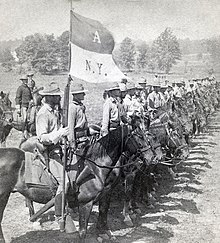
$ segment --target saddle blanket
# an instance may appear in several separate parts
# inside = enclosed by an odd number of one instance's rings
[[[53,175],[49,172],[46,166],[38,159],[36,159],[36,155],[34,153],[26,152],[25,153],[25,172],[24,176],[25,178],[25,182],[28,184],[35,184],[44,186],[48,186],[52,189],[53,189],[57,188],[58,184],[56,180]]]

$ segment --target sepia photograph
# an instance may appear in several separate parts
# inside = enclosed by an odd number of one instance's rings
[[[220,238],[220,144],[220,0],[215,0],[0,0],[0,243],[220,243]]]

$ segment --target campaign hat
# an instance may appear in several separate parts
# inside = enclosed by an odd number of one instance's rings
[[[85,90],[83,85],[81,84],[75,84],[71,86],[71,88],[70,93],[72,94],[76,94],[85,93],[89,91],[87,90]]]
[[[43,96],[50,96],[59,95],[63,95],[63,91],[60,90],[59,86],[56,82],[52,82],[47,86],[43,89],[44,90],[39,91],[39,94]]]
[[[20,80],[28,80],[27,75],[22,75],[20,78]]]

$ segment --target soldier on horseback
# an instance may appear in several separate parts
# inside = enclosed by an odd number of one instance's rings
[[[69,131],[68,127],[62,128],[61,123],[60,104],[61,96],[63,93],[55,82],[51,82],[50,85],[43,90],[39,92],[44,98],[44,104],[40,109],[37,115],[36,120],[36,131],[39,142],[43,145],[43,152],[47,166],[50,171],[56,179],[59,185],[56,193],[55,200],[55,215],[58,219],[61,215],[62,195],[62,183],[63,179],[62,164],[62,153],[61,149],[60,142],[62,138],[68,135]],[[66,184],[68,183],[67,177],[65,180]],[[67,184],[65,188],[67,189]]]
[[[116,85],[106,90],[108,93],[108,97],[107,97],[103,106],[103,116],[101,130],[101,135],[104,136],[108,134],[109,130],[115,129],[120,126],[120,114],[118,105],[120,94],[120,89],[118,85]]]
[[[21,116],[22,116],[23,125],[22,126],[22,130],[24,138],[27,139],[28,134],[27,130],[27,115],[28,109],[30,105],[33,101],[33,98],[30,87],[28,85],[28,80],[27,76],[22,76],[20,79],[22,83],[23,84],[19,86],[16,92],[16,99],[15,97],[17,113]]]
[[[88,140],[89,130],[87,118],[85,112],[86,109],[84,104],[81,102],[84,100],[85,94],[88,91],[84,89],[84,88],[82,84],[73,84],[75,85],[71,87],[70,93],[72,94],[72,101],[69,106],[68,118],[68,122],[69,132],[68,139],[71,152],[72,152],[71,157],[71,165],[75,169],[71,170],[71,181],[75,182],[76,178],[77,171],[77,167],[75,166],[78,160],[77,156],[74,154],[76,153],[78,154],[82,148],[86,145],[89,140],[89,138]]]

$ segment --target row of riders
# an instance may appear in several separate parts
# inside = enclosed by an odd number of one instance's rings
[[[218,95],[218,84],[213,78],[198,79],[186,83],[182,81],[170,84],[171,83],[160,84],[157,79],[151,84],[144,79],[136,85],[124,79],[105,90],[103,96],[104,102],[101,126],[88,124],[85,107],[83,101],[87,91],[81,84],[72,84],[70,92],[72,99],[69,105],[67,127],[62,127],[62,119],[61,98],[63,94],[57,83],[53,82],[44,88],[37,89],[32,78],[33,74],[21,78],[22,84],[18,89],[16,95],[16,112],[23,117],[22,129],[24,138],[20,145],[21,153],[25,150],[25,165],[19,165],[25,167],[26,172],[18,176],[13,190],[20,192],[27,198],[31,216],[34,214],[33,201],[43,203],[54,202],[57,222],[61,219],[62,209],[62,192],[64,187],[69,208],[79,206],[79,232],[81,239],[85,237],[89,217],[93,204],[99,200],[99,214],[97,228],[101,231],[107,230],[107,215],[112,190],[121,178],[125,189],[124,208],[123,212],[127,225],[133,225],[129,214],[137,211],[137,202],[139,198],[149,200],[155,190],[155,175],[158,176],[157,167],[161,165],[169,167],[170,174],[174,172],[170,169],[183,159],[188,158],[190,137],[204,131],[209,115],[213,113],[219,104]],[[68,141],[68,163],[66,169],[67,173],[64,180],[63,173],[63,140],[66,136]],[[65,187],[62,186],[65,180]],[[31,116],[27,114],[35,114]]]

